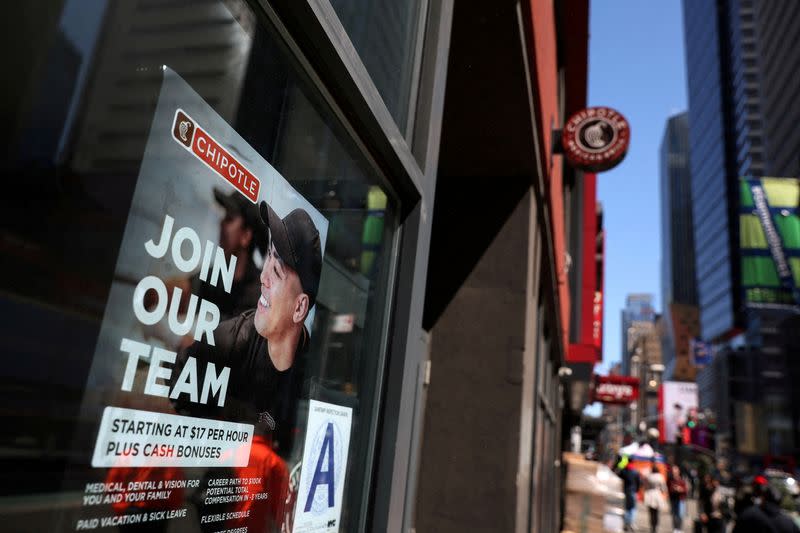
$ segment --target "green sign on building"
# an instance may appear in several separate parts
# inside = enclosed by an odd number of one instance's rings
[[[745,304],[751,307],[800,306],[800,217],[797,212],[800,199],[800,179],[771,177],[755,178],[740,178],[740,239],[742,287]]]

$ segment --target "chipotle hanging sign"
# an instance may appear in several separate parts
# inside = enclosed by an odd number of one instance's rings
[[[639,389],[639,380],[635,377],[611,375],[612,376],[596,376],[594,382],[593,401],[609,404],[628,404],[638,399]]]
[[[630,125],[623,115],[613,109],[606,107],[591,107],[579,111],[571,116],[564,125],[561,140],[563,152],[570,165],[581,170],[592,172],[599,172],[611,169],[623,160],[627,152],[630,141]]]

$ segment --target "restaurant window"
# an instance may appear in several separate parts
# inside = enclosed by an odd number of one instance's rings
[[[165,531],[364,530],[389,314],[400,207],[396,193],[335,112],[266,17],[243,0],[57,0],[47,3],[16,3],[18,26],[12,36],[16,82],[2,108],[8,123],[2,206],[2,335],[6,362],[0,375],[3,404],[1,518],[14,531],[66,531],[140,526]]]
[[[415,82],[415,66],[417,47],[417,39],[422,2],[418,0],[331,0],[331,5],[393,118],[401,132],[405,132],[411,100],[412,88]]]

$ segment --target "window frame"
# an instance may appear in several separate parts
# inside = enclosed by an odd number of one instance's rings
[[[355,520],[359,530],[405,531],[413,525],[419,448],[421,443],[425,390],[429,373],[428,336],[422,328],[422,319],[436,177],[454,0],[421,1],[414,54],[408,117],[402,132],[395,122],[328,0],[246,0],[254,12],[272,26],[343,129],[377,172],[382,182],[399,200],[399,224],[392,245],[392,269],[385,309],[378,378],[374,395],[376,404],[370,426],[376,428],[364,465],[366,472],[359,517]]]

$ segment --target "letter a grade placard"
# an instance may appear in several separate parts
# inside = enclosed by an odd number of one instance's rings
[[[338,532],[341,513],[351,426],[352,408],[311,400],[309,410],[301,473],[294,519],[294,533],[302,533],[308,531],[323,532]]]

